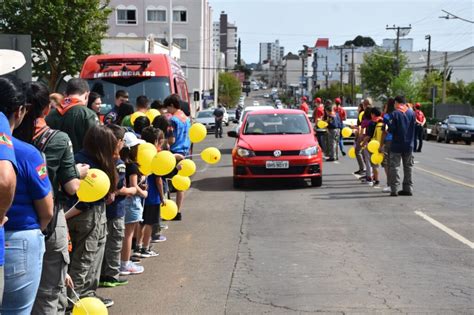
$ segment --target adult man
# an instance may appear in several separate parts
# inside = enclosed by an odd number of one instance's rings
[[[82,149],[84,136],[90,127],[99,124],[98,118],[95,112],[86,107],[89,93],[89,88],[87,83],[85,80],[78,78],[74,78],[67,82],[66,92],[66,96],[60,105],[49,114],[46,118],[47,125],[54,129],[57,129],[66,133],[71,140],[74,153],[78,152]]]
[[[0,306],[2,303],[4,285],[4,273],[3,269],[4,263],[4,229],[3,224],[7,221],[5,214],[10,207],[15,194],[16,182],[16,160],[12,142],[10,127],[9,123],[5,115],[0,112]]]
[[[149,107],[149,99],[144,95],[140,95],[142,96],[138,96],[136,100],[136,111],[143,112],[141,113],[145,113],[148,111]]]
[[[115,95],[115,99],[114,106],[110,112],[104,117],[104,124],[116,124],[119,117],[119,109],[121,104],[129,101],[129,97],[128,93],[124,90],[117,90]]]
[[[306,103],[307,99],[306,95],[305,97],[304,95],[301,99],[302,102],[299,108],[299,109],[304,111],[307,115],[308,114],[309,108],[308,104]]]
[[[413,147],[414,152],[421,152],[423,143],[423,127],[426,123],[426,119],[424,114],[421,109],[421,104],[416,102],[415,107],[415,111],[416,123],[415,128],[414,145],[414,149]],[[417,143],[417,139],[418,141],[418,146]]]
[[[224,110],[222,104],[219,104],[217,108],[214,110],[213,115],[215,119],[215,135],[216,139],[218,137],[222,138],[222,136],[223,130],[222,125],[224,114]]]
[[[392,142],[390,152],[390,160],[391,196],[403,195],[404,196],[412,196],[413,192],[412,172],[413,164],[413,154],[412,156],[416,119],[415,114],[405,103],[404,96],[397,96],[395,99],[395,111],[392,112],[391,119],[389,123],[389,131],[392,135]],[[401,161],[403,162],[404,179],[403,182],[403,189],[397,192],[400,181],[399,169]]]
[[[181,155],[184,157],[188,155],[190,150],[191,144],[189,137],[189,130],[191,126],[190,120],[180,108],[180,98],[176,93],[167,97],[164,101],[168,111],[172,116],[170,122],[173,128],[173,135],[175,140],[173,144],[171,144],[170,150],[172,153]],[[184,192],[180,191],[177,191],[176,201],[178,208],[178,213],[174,220],[181,220],[181,214],[180,210],[184,199]]]
[[[346,113],[344,109],[341,105],[341,100],[340,98],[336,98],[334,102],[335,102],[335,111],[338,116],[339,116],[341,122],[341,126],[344,120],[346,120]],[[343,138],[341,137],[339,137],[339,147],[343,156],[347,155],[346,154],[344,150]]]

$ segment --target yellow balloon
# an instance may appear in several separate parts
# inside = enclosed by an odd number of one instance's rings
[[[356,158],[356,154],[355,149],[354,147],[351,147],[348,152],[348,156],[353,159]]]
[[[153,122],[156,117],[161,115],[160,112],[156,109],[149,109],[146,113],[146,115],[148,118],[151,124],[152,122],[153,124]]]
[[[191,181],[189,177],[179,175],[175,175],[174,177],[173,175],[172,181],[173,187],[174,187],[179,191],[185,191],[189,189],[191,184]]]
[[[347,138],[351,136],[352,134],[352,129],[348,127],[344,127],[341,132],[341,133],[343,137],[343,138]]]
[[[383,153],[378,152],[371,155],[371,162],[376,165],[377,165],[381,164],[384,158],[384,157]]]
[[[207,148],[201,152],[201,157],[206,163],[211,164],[215,164],[219,162],[221,158],[221,154],[219,150],[217,148],[213,147],[208,147],[210,148]]]
[[[176,166],[176,160],[173,154],[169,151],[164,150],[157,153],[154,157],[151,163],[151,169],[154,174],[159,176],[163,176],[168,174],[172,172]]]
[[[104,198],[109,191],[110,187],[110,180],[106,173],[99,169],[92,168],[88,170],[86,177],[80,181],[80,185],[77,191],[77,195],[80,201],[85,202],[94,202]]]
[[[134,112],[130,117],[130,121],[133,127],[135,120],[139,117],[144,117],[142,116],[146,117],[146,115],[142,112],[136,111],[138,112]]]
[[[202,141],[206,138],[207,134],[207,130],[205,126],[203,124],[199,123],[194,123],[189,130],[189,135],[191,142],[196,143],[198,143]]]
[[[152,171],[151,172],[152,166],[151,168],[152,161],[157,151],[156,147],[153,144],[149,143],[143,143],[138,146],[137,157],[137,164],[138,162],[140,172],[144,175],[150,175]]]
[[[195,172],[196,170],[196,166],[195,164],[192,160],[186,159],[179,162],[178,165],[181,169],[178,171],[178,175],[190,177],[188,176],[192,176]]]
[[[317,124],[317,127],[320,129],[325,129],[328,125],[329,124],[325,121],[321,120],[319,120]]]
[[[371,140],[368,144],[367,148],[370,153],[374,153],[378,152],[378,151],[380,147],[380,143],[376,140]]]
[[[103,302],[99,299],[95,297],[85,297],[76,302],[72,312],[73,315],[108,315],[108,311],[107,308]]]
[[[176,204],[173,200],[167,199],[165,201],[165,205],[161,205],[160,208],[160,215],[162,219],[167,220],[173,220],[176,216],[178,212],[178,208]]]

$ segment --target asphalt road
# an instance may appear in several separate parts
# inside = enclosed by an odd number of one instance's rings
[[[315,189],[303,181],[258,181],[240,190],[232,189],[231,149],[234,143],[232,138],[216,139],[210,134],[204,142],[196,146],[195,153],[209,146],[219,147],[223,155],[219,165],[207,166],[196,156],[198,171],[186,196],[182,222],[169,222],[168,241],[154,246],[161,256],[143,260],[144,274],[130,277],[128,286],[99,290],[99,294],[113,298],[115,303],[109,314],[292,314],[312,313],[333,314],[474,314],[474,146],[425,143],[423,153],[417,153],[414,175],[415,193],[413,197],[391,197],[377,189],[361,183],[351,174],[356,168],[356,162],[346,157],[335,163],[324,163],[323,187]]]

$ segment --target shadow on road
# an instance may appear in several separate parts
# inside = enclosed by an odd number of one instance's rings
[[[196,189],[202,191],[264,191],[287,190],[306,188],[312,188],[305,180],[297,179],[264,179],[246,180],[241,188],[233,188],[233,180],[232,176],[225,176],[227,177],[211,178],[204,178],[199,180],[193,181],[192,186]]]
[[[232,181],[232,176],[226,176],[222,177],[215,177],[205,178],[198,180],[192,182],[192,187],[198,190],[203,191],[229,191],[233,190]]]

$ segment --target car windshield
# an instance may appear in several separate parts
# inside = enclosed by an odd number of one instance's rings
[[[450,117],[447,123],[454,124],[471,125],[473,125],[474,123],[474,118],[470,117],[464,117],[458,116],[460,117]]]
[[[100,94],[102,103],[101,113],[106,113],[111,110],[114,104],[116,90],[124,90],[128,92],[129,96],[129,100],[133,105],[137,97],[145,94],[151,102],[155,100],[163,101],[171,92],[170,87],[169,78],[165,77],[132,77],[128,78],[117,78],[95,79],[87,80],[91,91]]]
[[[198,111],[197,118],[208,118],[213,116],[213,112],[209,111],[200,111],[199,113]]]
[[[350,110],[346,110],[346,115],[347,119],[357,119],[358,117],[358,111],[356,109],[352,109]]]
[[[310,132],[310,128],[307,122],[307,119],[304,114],[281,114],[275,113],[273,114],[262,114],[250,115],[246,121],[243,134],[248,135],[258,135],[281,134],[307,134]]]

